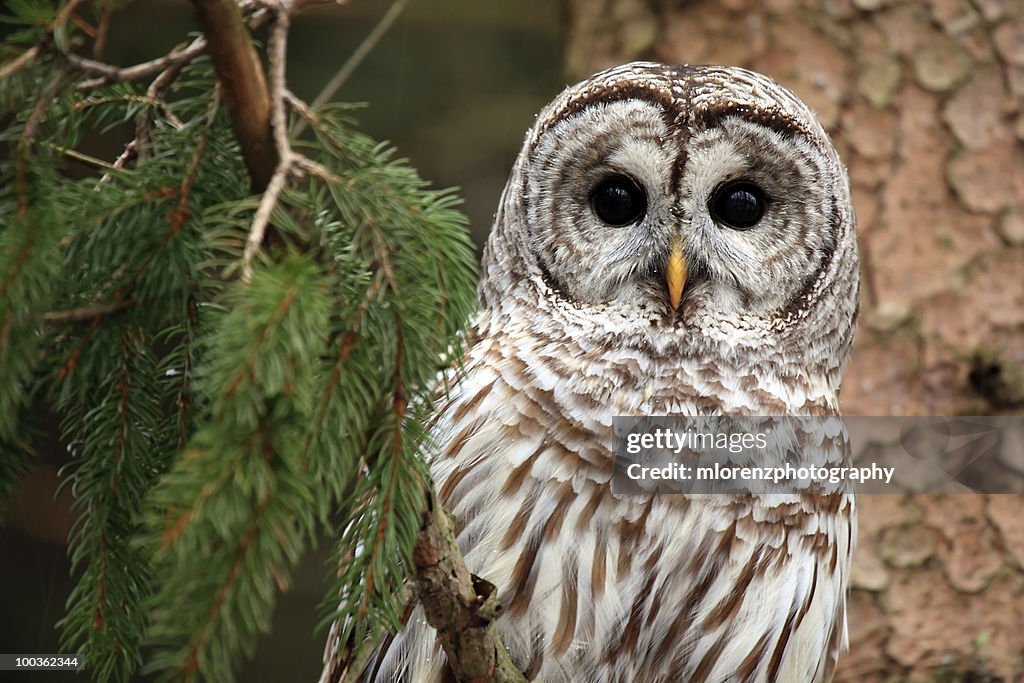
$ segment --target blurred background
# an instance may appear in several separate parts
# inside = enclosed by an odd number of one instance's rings
[[[357,116],[369,134],[393,142],[437,186],[460,186],[477,243],[484,239],[508,171],[535,113],[565,85],[606,66],[635,59],[740,65],[767,73],[791,88],[817,111],[849,168],[859,226],[863,271],[861,324],[842,396],[844,412],[853,415],[1019,415],[1024,409],[1024,0],[541,0],[510,2],[413,1],[336,98],[371,103]],[[850,618],[851,651],[840,668],[840,681],[1024,681],[1024,497],[1013,495],[905,496],[862,496]],[[0,536],[0,651],[57,652],[55,630],[70,585],[64,545],[70,520],[67,491],[54,498],[61,455],[49,453],[38,463]],[[326,542],[303,564],[280,604],[273,629],[238,679],[244,681],[315,680],[323,637],[312,635],[326,572]],[[294,21],[288,76],[298,95],[311,100],[390,6],[373,0],[352,0],[348,5],[311,10]],[[107,56],[117,64],[131,64],[165,53],[196,25],[185,0],[141,0],[116,16]],[[96,138],[92,154],[111,159],[124,143],[116,134]],[[1023,443],[1007,465],[1024,474]]]

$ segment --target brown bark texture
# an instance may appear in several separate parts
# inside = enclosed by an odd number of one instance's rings
[[[249,171],[253,192],[262,192],[267,186],[280,160],[273,139],[271,119],[271,102],[261,63],[238,3],[234,0],[192,0],[196,14],[208,42],[208,48],[242,153]]]
[[[564,0],[566,56],[570,78],[578,79],[604,67],[636,59],[738,65],[766,73],[792,89],[816,111],[849,168],[863,260],[860,328],[841,397],[845,415],[1017,415],[1024,410],[1024,0],[764,0]],[[916,495],[862,495],[849,620],[851,649],[842,661],[836,681],[1024,681],[1024,497],[1017,495]],[[1024,477],[1024,443],[1006,465]]]
[[[438,638],[448,658],[449,666],[456,680],[474,683],[525,683],[526,679],[515,667],[497,632],[495,622],[501,612],[496,586],[468,572],[457,543],[450,514],[438,502],[435,495],[431,492],[429,509],[424,513],[424,523],[413,550],[413,561],[416,568],[415,591],[429,624],[438,631]]]

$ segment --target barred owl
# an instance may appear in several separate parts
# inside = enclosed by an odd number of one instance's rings
[[[855,328],[859,282],[855,226],[846,174],[824,130],[801,100],[765,76],[736,68],[632,63],[605,71],[566,90],[541,112],[511,172],[484,256],[477,314],[460,381],[439,409],[432,466],[441,498],[456,517],[458,538],[470,570],[498,585],[505,611],[497,627],[514,661],[530,678],[551,683],[566,681],[828,681],[846,641],[846,595],[856,523],[851,495],[617,495],[612,491],[613,415],[836,415],[840,382]],[[365,674],[369,681],[446,681],[444,656],[418,610]]]

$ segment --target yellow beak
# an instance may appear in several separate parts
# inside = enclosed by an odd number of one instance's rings
[[[673,310],[677,310],[682,296],[683,290],[687,275],[687,266],[682,254],[682,246],[680,240],[676,240],[673,245],[672,250],[668,258],[665,269],[664,274],[669,293],[670,300]]]

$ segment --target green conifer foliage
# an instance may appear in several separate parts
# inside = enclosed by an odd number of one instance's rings
[[[217,77],[202,49],[127,75],[84,56],[91,41],[80,26],[100,21],[110,2],[19,0],[7,4],[5,21],[17,25],[0,50],[0,496],[8,500],[31,461],[40,404],[62,416],[60,438],[72,459],[60,475],[73,494],[75,522],[68,545],[76,580],[61,625],[65,649],[83,654],[91,679],[124,682],[143,669],[181,680],[227,681],[269,625],[277,595],[317,533],[342,519],[325,619],[341,618],[348,640],[371,641],[397,624],[410,557],[430,483],[422,454],[429,448],[424,429],[441,372],[460,356],[459,332],[474,304],[475,258],[455,194],[431,189],[403,159],[357,131],[349,106],[307,108],[271,77],[271,94],[290,128],[302,119],[309,137],[291,139],[275,176],[282,183],[273,201],[253,190]],[[118,159],[94,159],[80,150],[88,134],[125,124],[133,131]],[[240,4],[249,25],[283,20],[255,3]],[[259,210],[269,209],[266,238],[246,255]],[[181,37],[201,46],[202,36]]]

